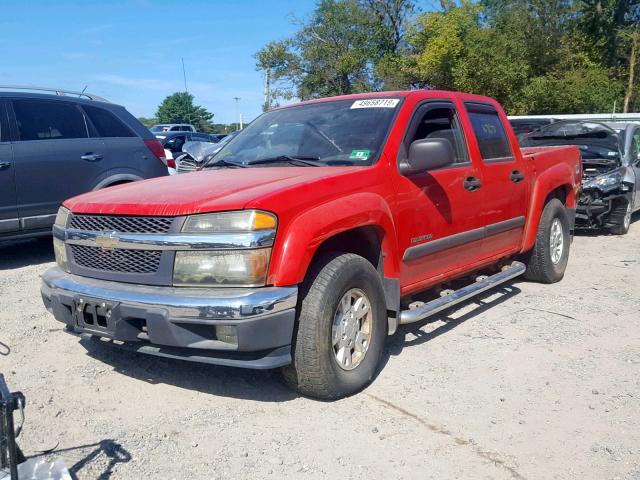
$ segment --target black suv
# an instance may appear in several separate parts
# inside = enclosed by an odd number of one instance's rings
[[[67,198],[89,191],[129,182],[168,174],[163,147],[147,128],[122,107],[90,94],[52,90],[55,94],[0,92],[0,240],[49,234],[59,206]]]

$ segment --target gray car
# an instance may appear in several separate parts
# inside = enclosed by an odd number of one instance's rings
[[[630,123],[595,122],[586,120],[566,120],[552,123],[520,138],[521,146],[577,145],[581,152],[583,172],[582,192],[579,198],[576,213],[576,228],[598,229],[605,228],[614,234],[623,235],[629,231],[633,212],[640,210],[640,124]]]
[[[85,98],[75,97],[57,89],[55,94],[0,92],[0,240],[50,234],[58,208],[65,199],[89,191],[129,182],[168,174],[163,148],[158,140],[134,117],[125,108],[88,94],[82,94]]]

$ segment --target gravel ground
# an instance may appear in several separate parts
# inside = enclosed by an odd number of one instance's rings
[[[328,404],[298,397],[282,385],[278,374],[192,364],[133,354],[99,344],[86,344],[67,334],[42,306],[39,293],[39,275],[52,264],[50,241],[28,241],[0,246],[0,343],[0,367],[12,389],[24,391],[28,401],[26,426],[19,441],[29,456],[58,446],[52,457],[62,458],[77,479],[114,478],[322,478],[627,479],[640,478],[640,222],[637,218],[629,235],[622,237],[592,234],[576,236],[565,280],[550,286],[518,281],[424,324],[403,328],[388,341],[384,368],[370,388],[350,398]]]

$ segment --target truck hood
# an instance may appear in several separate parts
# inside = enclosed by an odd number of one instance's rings
[[[260,200],[292,189],[305,188],[315,183],[361,171],[363,167],[293,167],[282,167],[221,169],[159,178],[116,186],[84,194],[65,201],[64,205],[74,213],[93,214],[173,216],[248,208]]]

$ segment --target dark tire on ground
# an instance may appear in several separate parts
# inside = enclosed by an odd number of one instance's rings
[[[540,221],[534,247],[525,257],[524,261],[527,267],[525,274],[527,280],[550,284],[560,281],[563,277],[569,257],[570,239],[570,223],[566,208],[560,200],[553,198],[545,206]],[[552,258],[552,246],[551,230],[557,220],[561,228],[562,244],[562,250],[558,260],[554,262]]]
[[[619,204],[614,211],[611,216],[614,217],[619,218],[621,223],[610,227],[609,230],[612,234],[617,235],[624,235],[628,233],[630,228],[632,212],[632,201]]]
[[[384,292],[379,274],[370,262],[356,254],[333,252],[319,258],[311,268],[300,290],[296,330],[294,334],[293,363],[282,370],[286,383],[303,395],[324,400],[338,399],[360,391],[371,382],[376,372],[382,353],[387,330],[387,316]],[[334,349],[333,326],[341,299],[354,289],[362,293],[369,302],[371,315],[368,319],[370,327],[368,347],[360,362],[349,371],[340,366]]]

